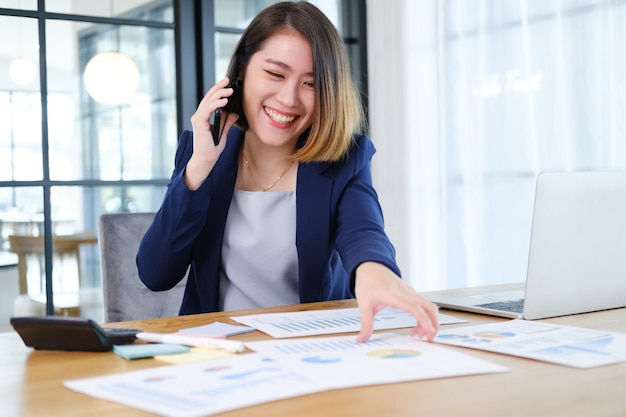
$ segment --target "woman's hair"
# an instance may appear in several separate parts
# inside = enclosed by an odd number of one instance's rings
[[[284,30],[294,30],[303,36],[311,45],[315,83],[315,110],[308,136],[304,142],[299,144],[292,158],[300,162],[323,161],[336,161],[345,156],[352,141],[352,136],[361,126],[363,115],[362,105],[351,75],[350,64],[344,44],[336,29],[327,17],[315,6],[305,1],[297,2],[286,1],[274,4],[261,11],[243,32],[229,65],[237,65],[244,74],[252,55],[261,49],[268,38]],[[237,125],[244,130],[248,129],[248,123],[242,111]]]

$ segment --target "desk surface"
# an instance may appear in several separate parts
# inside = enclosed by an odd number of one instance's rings
[[[403,416],[412,417],[421,415],[438,416],[461,415],[465,417],[502,415],[511,416],[626,416],[626,363],[583,370],[505,355],[447,346],[453,349],[509,367],[511,372],[428,380],[336,390],[302,396],[223,413],[220,417],[265,416]],[[111,353],[36,351],[25,347],[17,333],[0,333],[0,358],[2,402],[0,406],[0,416],[62,416],[66,417],[90,415],[105,416],[147,416],[152,414],[74,392],[62,386],[62,380],[88,377],[163,366],[162,362],[151,359],[127,361]],[[145,331],[168,332],[218,321],[234,323],[229,317],[254,313],[356,307],[355,300],[345,300],[266,309],[165,318],[110,324],[109,327],[136,327]],[[626,308],[544,320],[553,323],[613,331],[626,332]],[[442,312],[469,320],[471,325],[506,319],[444,310]],[[266,334],[255,332],[235,337],[245,341],[268,339]],[[462,292],[475,292],[483,289],[467,289]],[[398,329],[398,333],[406,333],[408,329]]]

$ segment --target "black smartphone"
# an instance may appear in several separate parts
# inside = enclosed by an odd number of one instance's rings
[[[95,351],[109,351],[116,345],[128,344],[136,340],[136,334],[141,331],[137,329],[103,328],[94,321],[86,318],[53,316],[45,316],[41,317],[11,317],[10,323],[22,339],[26,346],[39,350]]]
[[[236,56],[233,60],[231,68],[227,76],[229,80],[228,88],[233,88],[234,92],[228,99],[228,104],[224,107],[216,109],[213,119],[212,132],[214,143],[217,146],[223,133],[223,126],[221,126],[225,121],[227,115],[232,112],[237,113],[241,112],[241,81],[238,80],[239,70],[238,58]]]

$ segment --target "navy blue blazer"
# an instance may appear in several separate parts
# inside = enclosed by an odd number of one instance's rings
[[[355,135],[349,154],[343,161],[332,163],[300,163],[298,167],[296,189],[296,242],[298,258],[299,290],[301,302],[354,298],[354,272],[360,263],[371,261],[382,263],[400,275],[395,259],[395,251],[384,230],[382,211],[372,184],[370,164],[375,148],[367,136]],[[190,266],[188,280],[180,311],[180,315],[218,311],[222,241],[228,212],[234,189],[238,166],[238,158],[244,135],[239,128],[229,130],[226,147],[210,174],[196,191],[188,190],[183,178],[184,170],[193,150],[192,132],[184,131],[181,136],[175,158],[175,167],[162,205],[142,240],[136,259],[140,278],[148,288],[158,291],[171,289],[182,279]]]

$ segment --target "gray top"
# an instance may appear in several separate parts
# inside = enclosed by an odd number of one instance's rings
[[[231,203],[226,223],[222,251],[222,263],[220,283],[220,310],[224,311],[282,305],[295,304],[300,302],[298,287],[298,261],[295,241],[296,229],[296,192],[255,192],[235,190]]]

